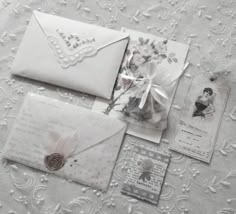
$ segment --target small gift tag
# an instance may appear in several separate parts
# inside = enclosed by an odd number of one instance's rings
[[[202,73],[195,76],[192,81],[188,91],[184,106],[180,114],[176,129],[170,149],[177,151],[184,154],[203,161],[209,163],[211,159],[213,153],[215,142],[217,137],[223,114],[229,95],[230,89],[224,80],[220,80],[213,81],[210,75],[206,73]]]
[[[129,166],[121,191],[122,193],[136,197],[154,204],[157,204],[160,194],[166,172],[169,163],[170,157],[169,155],[150,150],[146,148],[138,146],[134,146],[133,153],[132,151]]]

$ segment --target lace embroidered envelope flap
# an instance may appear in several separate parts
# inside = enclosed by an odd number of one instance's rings
[[[89,110],[39,95],[32,94],[28,94],[21,108],[11,133],[10,134],[3,153],[3,157],[26,165],[38,169],[58,175],[67,178],[85,185],[105,191],[107,189],[126,129],[126,124],[119,120],[97,113],[92,112]]]
[[[12,73],[22,76],[69,88],[109,99],[112,93],[114,85],[128,41],[128,34],[105,28],[72,20],[52,15],[34,11],[30,22],[17,53],[12,69]]]

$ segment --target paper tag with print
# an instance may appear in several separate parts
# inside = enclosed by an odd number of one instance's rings
[[[201,73],[194,77],[189,88],[187,96],[176,127],[177,127],[170,148],[171,149],[181,153],[192,157],[205,162],[210,163],[212,155],[214,150],[214,146],[216,141],[225,107],[229,96],[230,89],[225,80],[220,79],[212,81],[209,74],[205,73]]]
[[[121,192],[128,195],[136,197],[154,204],[157,204],[159,199],[161,190],[166,172],[169,163],[170,157],[169,155],[157,152],[157,151],[150,150],[141,146],[134,146],[133,150],[130,157],[129,168],[125,177],[122,187]]]

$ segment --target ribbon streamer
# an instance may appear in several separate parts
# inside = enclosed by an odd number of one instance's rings
[[[150,92],[152,96],[157,102],[165,107],[168,105],[168,100],[170,99],[167,92],[165,87],[171,85],[179,79],[182,75],[189,65],[189,62],[185,64],[185,66],[177,77],[170,81],[167,80],[171,78],[171,74],[167,74],[165,78],[161,80],[161,77],[158,78],[158,68],[154,62],[152,62],[146,64],[146,77],[142,78],[139,78],[133,77],[123,74],[120,75],[121,77],[122,78],[130,80],[139,82],[143,82],[143,85],[145,88],[141,98],[141,100],[139,104],[139,108],[142,109],[144,106],[147,100],[149,94]]]

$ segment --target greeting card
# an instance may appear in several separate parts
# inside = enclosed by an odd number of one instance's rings
[[[177,123],[177,127],[175,132],[173,138],[170,148],[171,149],[192,157],[203,161],[209,163],[211,160],[212,155],[214,150],[214,146],[216,141],[225,107],[229,96],[230,89],[225,80],[218,80],[212,81],[211,76],[207,73],[200,73],[194,77],[188,90],[188,93]]]
[[[122,193],[130,195],[149,202],[157,205],[159,199],[166,172],[169,162],[170,156],[166,154],[148,149],[140,146],[134,146],[130,159],[127,173],[124,179],[123,185],[121,191]]]
[[[113,95],[111,100],[109,101],[97,98],[93,106],[93,110],[124,120],[128,123],[127,133],[158,143],[159,143],[163,130],[167,127],[167,116],[171,105],[178,81],[183,72],[185,60],[188,50],[188,46],[183,44],[162,38],[128,29],[123,29],[123,31],[130,34],[130,42],[123,61]]]

